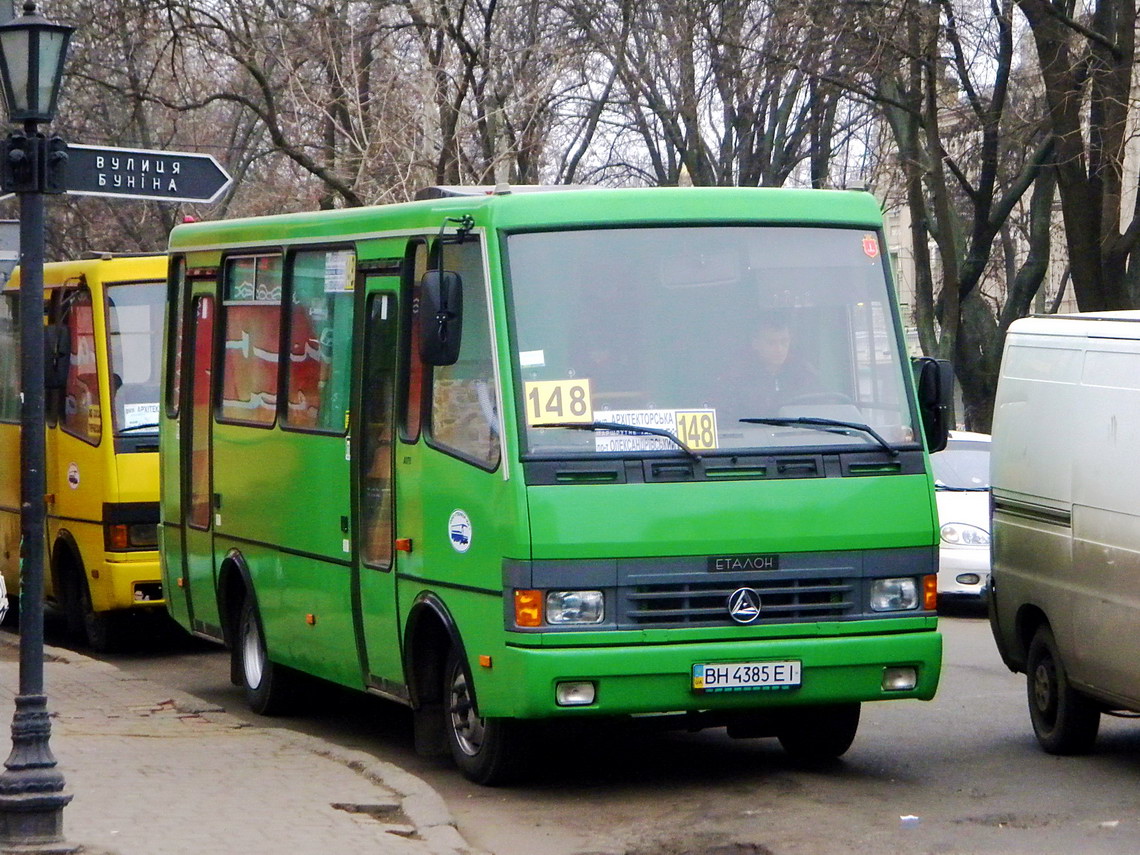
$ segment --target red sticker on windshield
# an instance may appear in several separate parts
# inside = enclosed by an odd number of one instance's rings
[[[879,246],[877,236],[873,234],[868,234],[863,236],[862,241],[863,252],[870,258],[876,258],[879,253]]]

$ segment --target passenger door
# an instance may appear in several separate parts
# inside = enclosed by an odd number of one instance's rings
[[[353,480],[356,503],[354,542],[358,545],[354,570],[357,580],[354,608],[362,646],[366,683],[383,694],[406,699],[402,666],[395,579],[395,499],[394,478],[396,442],[396,398],[399,267],[390,275],[367,275],[365,282],[361,368],[358,374],[358,387],[354,392],[355,406],[353,462]]]
[[[185,339],[190,345],[188,364],[188,394],[181,411],[181,495],[184,580],[192,629],[221,639],[222,631],[217,599],[213,539],[212,425],[213,421],[216,307],[216,299],[210,282],[210,293],[193,293]]]

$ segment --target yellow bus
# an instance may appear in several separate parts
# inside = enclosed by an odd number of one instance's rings
[[[47,601],[64,612],[70,633],[93,648],[107,649],[118,645],[127,615],[142,610],[161,610],[164,605],[157,545],[159,373],[167,268],[165,255],[130,256],[96,253],[79,260],[44,265],[46,338],[46,421],[47,539],[45,590]],[[11,593],[18,593],[20,544],[20,447],[19,300],[20,272],[18,267],[0,293],[0,569]]]

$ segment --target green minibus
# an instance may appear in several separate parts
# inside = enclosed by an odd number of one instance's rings
[[[719,726],[738,737],[776,737],[792,755],[813,760],[841,756],[854,740],[863,701],[933,698],[942,661],[935,609],[938,529],[928,454],[945,442],[947,365],[906,358],[878,203],[864,192],[742,188],[562,189],[432,187],[403,204],[178,225],[172,232],[161,438],[161,549],[167,609],[189,631],[232,648],[232,677],[259,713],[285,712],[312,676],[411,706],[418,750],[448,753],[471,780],[492,785],[515,776],[553,721],[650,716],[691,728]]]

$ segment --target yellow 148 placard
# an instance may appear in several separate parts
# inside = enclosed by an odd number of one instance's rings
[[[527,381],[524,387],[528,425],[537,425],[547,423],[591,423],[593,419],[589,378],[568,380],[550,381]]]

